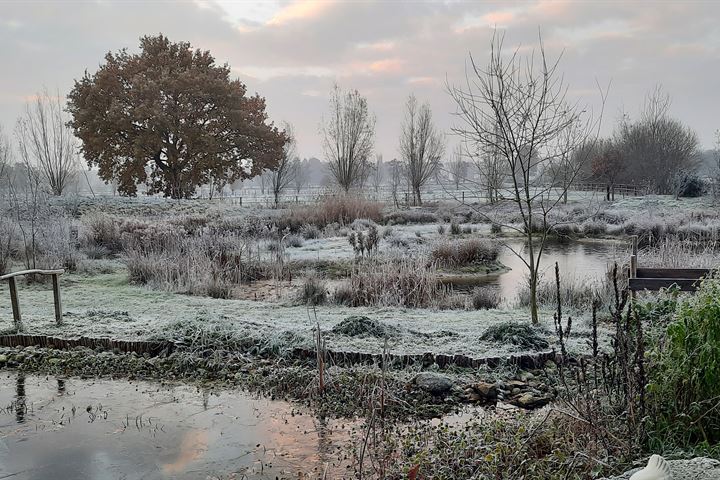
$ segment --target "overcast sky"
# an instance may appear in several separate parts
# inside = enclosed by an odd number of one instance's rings
[[[672,114],[696,130],[704,148],[709,148],[720,125],[720,1],[622,1],[571,2],[549,1],[502,2],[458,1],[433,2],[369,1],[245,1],[205,0],[174,2],[117,0],[79,1],[0,1],[0,124],[10,131],[26,99],[45,86],[65,94],[86,69],[94,73],[106,52],[126,48],[136,52],[141,35],[163,33],[175,41],[189,41],[196,48],[210,50],[219,62],[228,62],[234,74],[266,99],[272,121],[287,121],[295,125],[300,156],[322,156],[319,127],[334,82],[345,88],[355,88],[368,98],[370,107],[377,117],[376,149],[386,160],[396,157],[404,101],[410,92],[431,104],[438,125],[448,132],[452,124],[454,107],[445,85],[462,81],[469,52],[483,64],[494,27],[506,32],[506,46],[533,48],[540,28],[548,51],[552,56],[564,52],[561,67],[573,96],[597,109],[600,97],[596,84],[612,84],[604,118],[604,133],[609,133],[622,110],[635,117],[646,93],[658,83],[672,96]],[[451,146],[458,140],[450,136],[447,143]]]

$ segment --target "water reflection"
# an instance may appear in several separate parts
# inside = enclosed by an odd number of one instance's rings
[[[628,246],[619,242],[594,242],[571,242],[567,243],[547,242],[542,253],[539,271],[542,282],[554,278],[554,263],[558,262],[563,282],[576,281],[599,283],[604,279],[608,268],[614,261],[621,262],[626,258]],[[507,303],[515,301],[519,292],[527,285],[528,269],[524,262],[512,251],[527,255],[526,244],[518,240],[508,242],[507,246],[502,248],[498,260],[510,270],[494,274],[465,276],[452,281],[455,287],[462,290],[468,290],[478,286],[487,286],[496,288]]]
[[[186,470],[189,465],[202,457],[208,449],[208,432],[203,430],[192,430],[185,433],[182,440],[179,453],[177,457],[173,462],[164,464],[162,467],[163,472],[167,474],[177,474]]]
[[[352,423],[314,417],[282,401],[272,401],[239,391],[198,389],[182,385],[168,385],[146,382],[58,379],[4,372],[0,379],[0,405],[13,406],[0,411],[0,429],[3,433],[0,451],[0,478],[23,480],[50,478],[94,479],[141,478],[147,479],[244,478],[295,478],[300,473],[327,472],[327,478],[338,478],[344,475],[348,466],[337,446],[349,439]],[[76,411],[88,413],[87,421],[71,421]],[[28,393],[32,398],[33,409],[28,410]]]
[[[25,376],[19,373],[16,380],[14,406],[15,404],[15,414],[16,422],[20,424],[25,423],[27,408],[26,396],[25,381]]]

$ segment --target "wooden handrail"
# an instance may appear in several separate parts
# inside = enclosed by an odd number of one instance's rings
[[[65,273],[64,269],[51,270],[33,269],[29,269],[31,270],[26,270],[14,272],[0,276],[0,281],[9,279],[17,276],[34,274],[49,275],[60,275]]]
[[[8,280],[9,286],[14,324],[17,331],[22,330],[22,321],[15,277],[24,275],[39,274],[52,276],[52,282],[54,302],[55,316],[57,325],[61,325],[62,321],[62,309],[59,285],[59,276],[66,272],[64,269],[49,270],[37,269],[28,269],[30,270],[19,271],[0,276],[0,281]]]

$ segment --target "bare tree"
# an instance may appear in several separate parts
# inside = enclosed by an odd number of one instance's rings
[[[367,100],[356,90],[344,92],[335,84],[330,101],[330,114],[324,121],[321,129],[323,137],[323,151],[329,163],[329,171],[336,184],[347,193],[352,188],[358,186],[367,179],[368,163],[374,144],[375,117],[368,110]]]
[[[445,148],[442,133],[438,131],[432,120],[432,113],[428,103],[419,105],[415,95],[410,95],[406,104],[405,117],[400,136],[400,153],[405,166],[408,182],[413,192],[413,203],[422,205],[421,188],[436,172]]]
[[[510,55],[503,54],[503,36],[496,33],[491,42],[489,63],[484,69],[478,66],[471,54],[464,86],[448,88],[456,104],[460,123],[452,130],[479,151],[497,152],[505,170],[512,176],[508,194],[521,218],[521,226],[505,223],[494,217],[490,220],[522,233],[526,241],[525,252],[506,246],[527,266],[529,277],[531,318],[533,323],[539,323],[537,296],[540,262],[547,237],[555,225],[550,217],[551,210],[563,199],[565,192],[550,184],[544,184],[538,170],[566,156],[589,138],[595,126],[599,125],[583,108],[566,100],[567,87],[558,69],[560,57],[552,62],[548,62],[541,36],[539,40],[539,51],[534,50],[525,57],[521,57],[517,49]]]
[[[713,191],[715,199],[720,199],[720,129],[716,133],[716,140],[715,145],[712,151],[713,158],[714,162],[712,176],[713,174]]]
[[[507,176],[505,163],[500,151],[492,145],[479,145],[475,144],[472,146],[466,140],[462,144],[466,156],[469,157],[477,170],[480,178],[478,182],[474,182],[484,192],[488,203],[492,205],[498,202],[502,198],[501,191]]]
[[[296,195],[299,195],[302,189],[307,185],[309,178],[309,171],[310,167],[309,162],[305,161],[301,161],[298,157],[293,162],[293,185]]]
[[[627,167],[627,174],[631,181],[648,186],[661,195],[673,193],[675,177],[681,172],[692,172],[698,169],[698,138],[694,131],[669,115],[670,98],[658,85],[646,98],[639,120],[633,123],[626,115],[621,122],[617,140]]]
[[[379,190],[382,185],[384,178],[384,166],[383,157],[381,153],[376,155],[371,175],[372,185],[376,194],[378,194]]]
[[[76,142],[71,128],[67,126],[67,119],[63,113],[62,103],[59,94],[52,96],[46,90],[36,95],[34,100],[26,104],[24,112],[18,120],[16,132],[20,148],[24,150],[27,158],[39,171],[54,195],[61,195],[72,180],[78,169],[78,159]]]
[[[396,159],[392,159],[388,164],[388,168],[390,175],[389,181],[390,181],[391,192],[394,204],[396,208],[399,207],[400,202],[399,199],[399,190],[405,176],[404,171],[404,165]]]
[[[0,186],[5,187],[7,182],[6,176],[9,171],[9,168],[11,156],[11,151],[10,142],[1,125],[0,126]],[[8,188],[2,188],[2,192],[6,192]]]
[[[283,128],[287,140],[283,147],[282,154],[279,159],[276,167],[268,172],[269,181],[273,193],[275,206],[278,206],[281,195],[292,183],[296,173],[296,166],[294,162],[298,160],[296,156],[296,139],[292,125],[284,121]]]
[[[461,145],[457,145],[454,149],[450,160],[447,164],[447,170],[454,185],[456,190],[459,190],[461,184],[467,180],[468,174],[468,162],[465,161]]]
[[[626,171],[626,165],[622,156],[622,152],[616,143],[613,140],[608,139],[596,141],[596,146],[590,155],[590,161],[592,176],[592,180],[603,182],[606,187],[606,200],[610,201],[615,199],[615,188]]]
[[[44,174],[35,164],[33,155],[25,142],[21,139],[20,134],[16,132],[18,139],[18,150],[21,161],[18,168],[14,169],[12,177],[8,179],[10,198],[10,204],[23,244],[23,252],[26,269],[33,269],[37,267],[40,224],[48,215],[48,205]]]

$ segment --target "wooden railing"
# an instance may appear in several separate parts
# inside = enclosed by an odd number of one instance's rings
[[[66,272],[62,269],[52,270],[33,269],[15,272],[0,276],[0,281],[8,280],[13,316],[14,325],[18,331],[22,326],[22,321],[18,295],[16,277],[28,275],[50,275],[52,278],[52,283],[54,298],[55,318],[58,325],[62,324],[62,312],[61,299],[59,287],[59,276]]]

